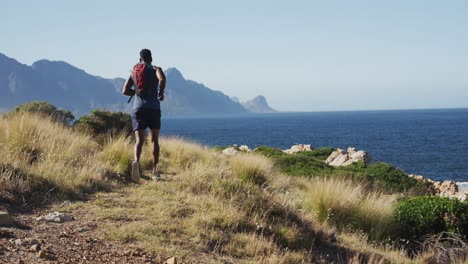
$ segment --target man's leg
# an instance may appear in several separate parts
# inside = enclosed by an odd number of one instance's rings
[[[134,160],[138,162],[139,162],[142,150],[143,144],[144,144],[145,130],[136,130],[135,132],[136,140],[134,148]]]
[[[153,153],[153,174],[158,177],[159,175],[159,161],[160,149],[158,137],[159,137],[159,133],[160,129],[151,129],[151,141],[153,145],[153,150],[152,155]]]
[[[134,148],[134,157],[135,159],[132,164],[132,180],[135,182],[139,182],[140,178],[140,166],[139,162],[141,154],[144,141],[145,134],[145,130],[136,130],[135,132],[136,140]]]

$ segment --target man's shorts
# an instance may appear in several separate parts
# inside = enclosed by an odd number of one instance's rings
[[[146,130],[146,128],[155,129],[160,129],[161,127],[161,110],[157,109],[143,108],[141,108],[137,110],[132,112],[131,116],[133,129],[134,131],[139,130]]]

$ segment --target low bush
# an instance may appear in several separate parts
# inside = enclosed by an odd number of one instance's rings
[[[48,116],[54,120],[64,124],[71,125],[75,118],[73,114],[69,110],[59,109],[47,102],[43,101],[34,101],[32,102],[26,103],[18,106],[10,112],[10,114],[21,113],[34,113]]]
[[[97,140],[98,142],[102,143],[106,141],[109,137],[115,137],[122,134],[127,136],[132,133],[131,118],[130,114],[119,112],[112,112],[104,110],[93,110],[90,114],[80,117],[74,126],[77,131],[82,132],[93,135]]]
[[[296,153],[295,155],[298,155],[310,157],[323,161],[326,160],[335,149],[334,149],[330,147],[323,147],[325,148],[321,148],[310,151],[305,151]]]
[[[254,152],[257,153],[261,154],[268,157],[273,157],[286,155],[281,149],[277,148],[273,148],[265,146],[262,146],[255,148]]]
[[[436,234],[444,232],[459,234],[466,238],[468,233],[468,202],[460,202],[459,200],[439,197],[424,196],[422,197],[416,197],[401,201],[397,205],[395,211],[396,235],[400,238],[412,240],[419,240],[424,236]]]
[[[275,165],[284,173],[291,176],[317,177],[315,176],[330,177],[349,178],[366,186],[373,190],[380,191],[387,193],[406,193],[412,195],[425,195],[429,194],[429,187],[430,183],[416,180],[410,177],[402,171],[389,164],[380,162],[366,166],[363,162],[357,162],[345,167],[334,167],[326,165],[322,159],[332,150],[328,148],[324,148],[308,152],[303,152],[291,155],[278,156],[274,156]]]
[[[323,162],[314,158],[304,156],[300,155],[284,155],[286,156],[276,157],[275,164],[282,172],[292,176],[303,176],[307,177],[320,176],[325,176],[329,175],[334,171],[333,167],[327,165]]]
[[[424,182],[408,177],[408,175],[402,171],[389,164],[381,162],[376,163],[366,167],[364,173],[370,176],[372,180],[373,187],[389,192],[393,193],[397,192],[419,194],[426,194],[429,187],[428,183]]]

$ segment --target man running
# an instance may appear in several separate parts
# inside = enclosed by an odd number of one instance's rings
[[[153,179],[159,179],[159,155],[160,151],[158,139],[159,133],[161,126],[161,114],[160,101],[164,101],[164,91],[166,82],[166,78],[161,68],[152,65],[152,55],[150,49],[142,49],[140,53],[140,63],[134,67],[134,71],[125,82],[122,91],[123,95],[131,96],[135,96],[133,104],[133,109],[131,115],[133,128],[136,138],[136,142],[134,148],[134,160],[132,164],[132,173],[131,177],[134,182],[139,182],[140,178],[140,158],[144,141],[146,128],[149,128],[151,133],[151,141],[153,145]],[[145,73],[137,76],[135,72],[136,66],[144,66],[139,69],[144,69]],[[144,89],[138,89],[138,87],[131,89],[136,83],[145,82]]]

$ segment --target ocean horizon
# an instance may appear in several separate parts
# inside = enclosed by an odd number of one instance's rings
[[[277,148],[286,149],[295,144],[311,144],[314,148],[329,147],[345,149],[349,147],[367,151],[372,157],[372,162],[384,162],[389,163],[410,174],[422,175],[435,180],[453,180],[461,183],[464,189],[468,178],[468,158],[463,154],[468,152],[468,108],[445,108],[441,109],[375,110],[301,112],[286,112],[232,116],[176,117],[165,117],[163,112],[162,136],[175,136],[191,140],[207,146],[247,145],[252,149],[263,145]]]

